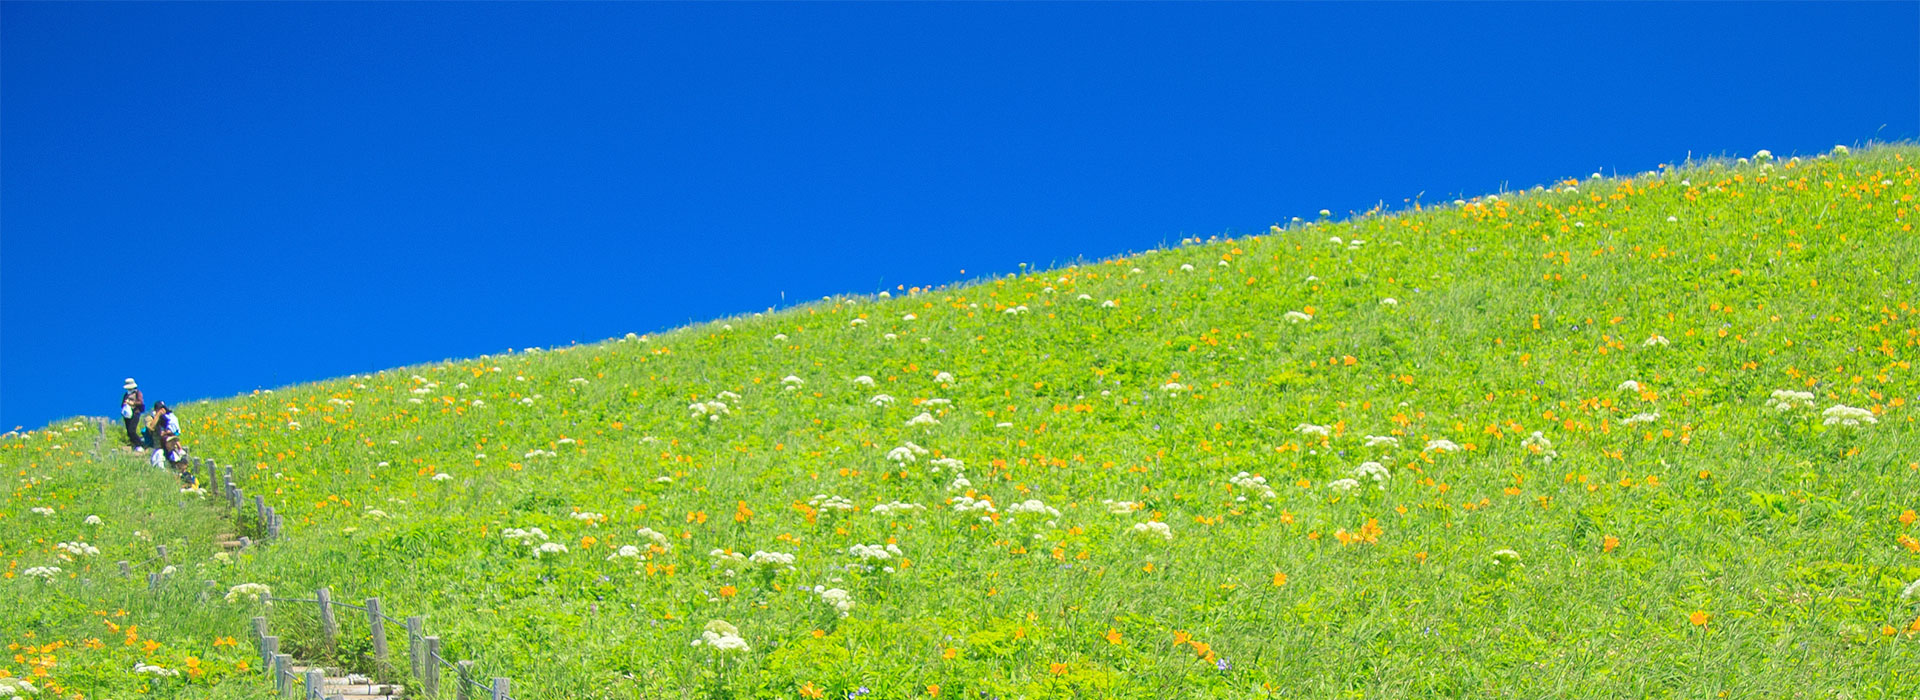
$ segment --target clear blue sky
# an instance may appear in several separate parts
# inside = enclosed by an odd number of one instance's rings
[[[6,3],[0,6],[0,430],[75,414],[113,414],[123,376],[139,377],[152,400],[218,396],[431,360],[651,331],[836,293],[928,284],[1147,249],[1191,235],[1256,232],[1293,216],[1482,193],[1602,170],[1641,171],[1694,154],[1815,153],[1840,143],[1914,138],[1920,127],[1920,3],[1846,4],[744,4]]]

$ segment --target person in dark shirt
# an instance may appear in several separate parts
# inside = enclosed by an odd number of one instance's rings
[[[123,387],[122,409],[121,413],[126,431],[128,446],[138,448],[142,443],[138,430],[141,424],[142,414],[146,413],[146,406],[143,394],[134,379],[129,377],[125,381]]]

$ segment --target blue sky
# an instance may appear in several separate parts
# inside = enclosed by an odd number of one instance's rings
[[[0,429],[114,410],[122,377],[139,377],[152,400],[218,396],[440,359],[646,332],[825,296],[943,282],[1152,248],[1192,235],[1256,232],[1291,217],[1477,194],[1603,170],[1632,172],[1697,155],[1821,152],[1837,143],[1914,138],[1920,129],[1920,3],[1272,4],[879,4],[25,3],[0,4]]]

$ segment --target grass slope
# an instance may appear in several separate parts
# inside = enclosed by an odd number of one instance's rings
[[[1712,163],[1624,178],[1587,180],[1390,216],[1375,214],[950,288],[899,290],[889,298],[846,298],[606,343],[446,362],[190,405],[183,410],[197,454],[239,463],[243,488],[281,507],[291,536],[261,553],[203,569],[220,587],[259,581],[283,593],[330,585],[341,600],[379,595],[390,610],[427,614],[453,655],[514,679],[522,697],[904,697],[1914,697],[1920,690],[1920,601],[1902,589],[1920,576],[1919,376],[1920,241],[1910,226],[1920,150],[1905,144],[1794,162]],[[0,521],[11,569],[52,560],[51,541],[87,535],[69,504],[58,523],[31,520],[26,508],[76,491],[16,488]],[[10,472],[98,469],[46,450],[38,433],[2,449]],[[0,584],[14,600],[77,587],[58,578]],[[272,613],[296,646],[315,650],[313,636],[291,609]],[[237,603],[195,613],[240,620],[254,611]],[[342,658],[360,652],[365,629],[350,624]],[[28,627],[76,639],[48,613]],[[139,509],[98,505],[111,523]],[[197,684],[143,680],[166,692]]]

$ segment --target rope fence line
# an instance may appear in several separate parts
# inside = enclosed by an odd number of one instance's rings
[[[411,674],[420,681],[426,697],[441,698],[441,668],[452,671],[456,682],[452,688],[455,700],[512,700],[510,678],[492,676],[489,684],[476,677],[473,660],[452,661],[444,656],[441,637],[425,633],[425,616],[408,616],[405,621],[383,614],[379,597],[366,598],[364,605],[333,600],[330,589],[322,586],[311,599],[264,595],[261,601],[316,605],[325,649],[336,650],[341,628],[335,613],[335,606],[360,610],[367,615],[374,664],[392,669],[386,624],[405,626]],[[232,510],[233,524],[243,527],[248,505],[252,505],[252,525],[260,530],[261,540],[238,536],[240,551],[283,537],[283,520],[274,507],[266,505],[262,495],[254,495],[250,503],[235,479],[232,464],[221,465],[210,459],[192,458],[192,472],[197,482],[202,468],[207,476],[203,490],[218,483],[222,498]],[[294,698],[296,682],[304,688],[303,700],[332,700],[324,694],[325,674],[314,667],[297,674],[292,657],[281,652],[281,638],[270,634],[266,616],[253,616],[250,634],[256,645],[263,671],[273,675],[276,692],[283,698]],[[133,568],[168,561],[169,552],[164,545],[156,546],[156,555],[136,564],[124,560],[117,562],[122,576],[131,578]],[[94,437],[94,453],[99,456],[103,443],[108,440],[109,419],[95,418],[99,431]],[[167,578],[165,570],[148,573],[149,589],[158,592]]]

